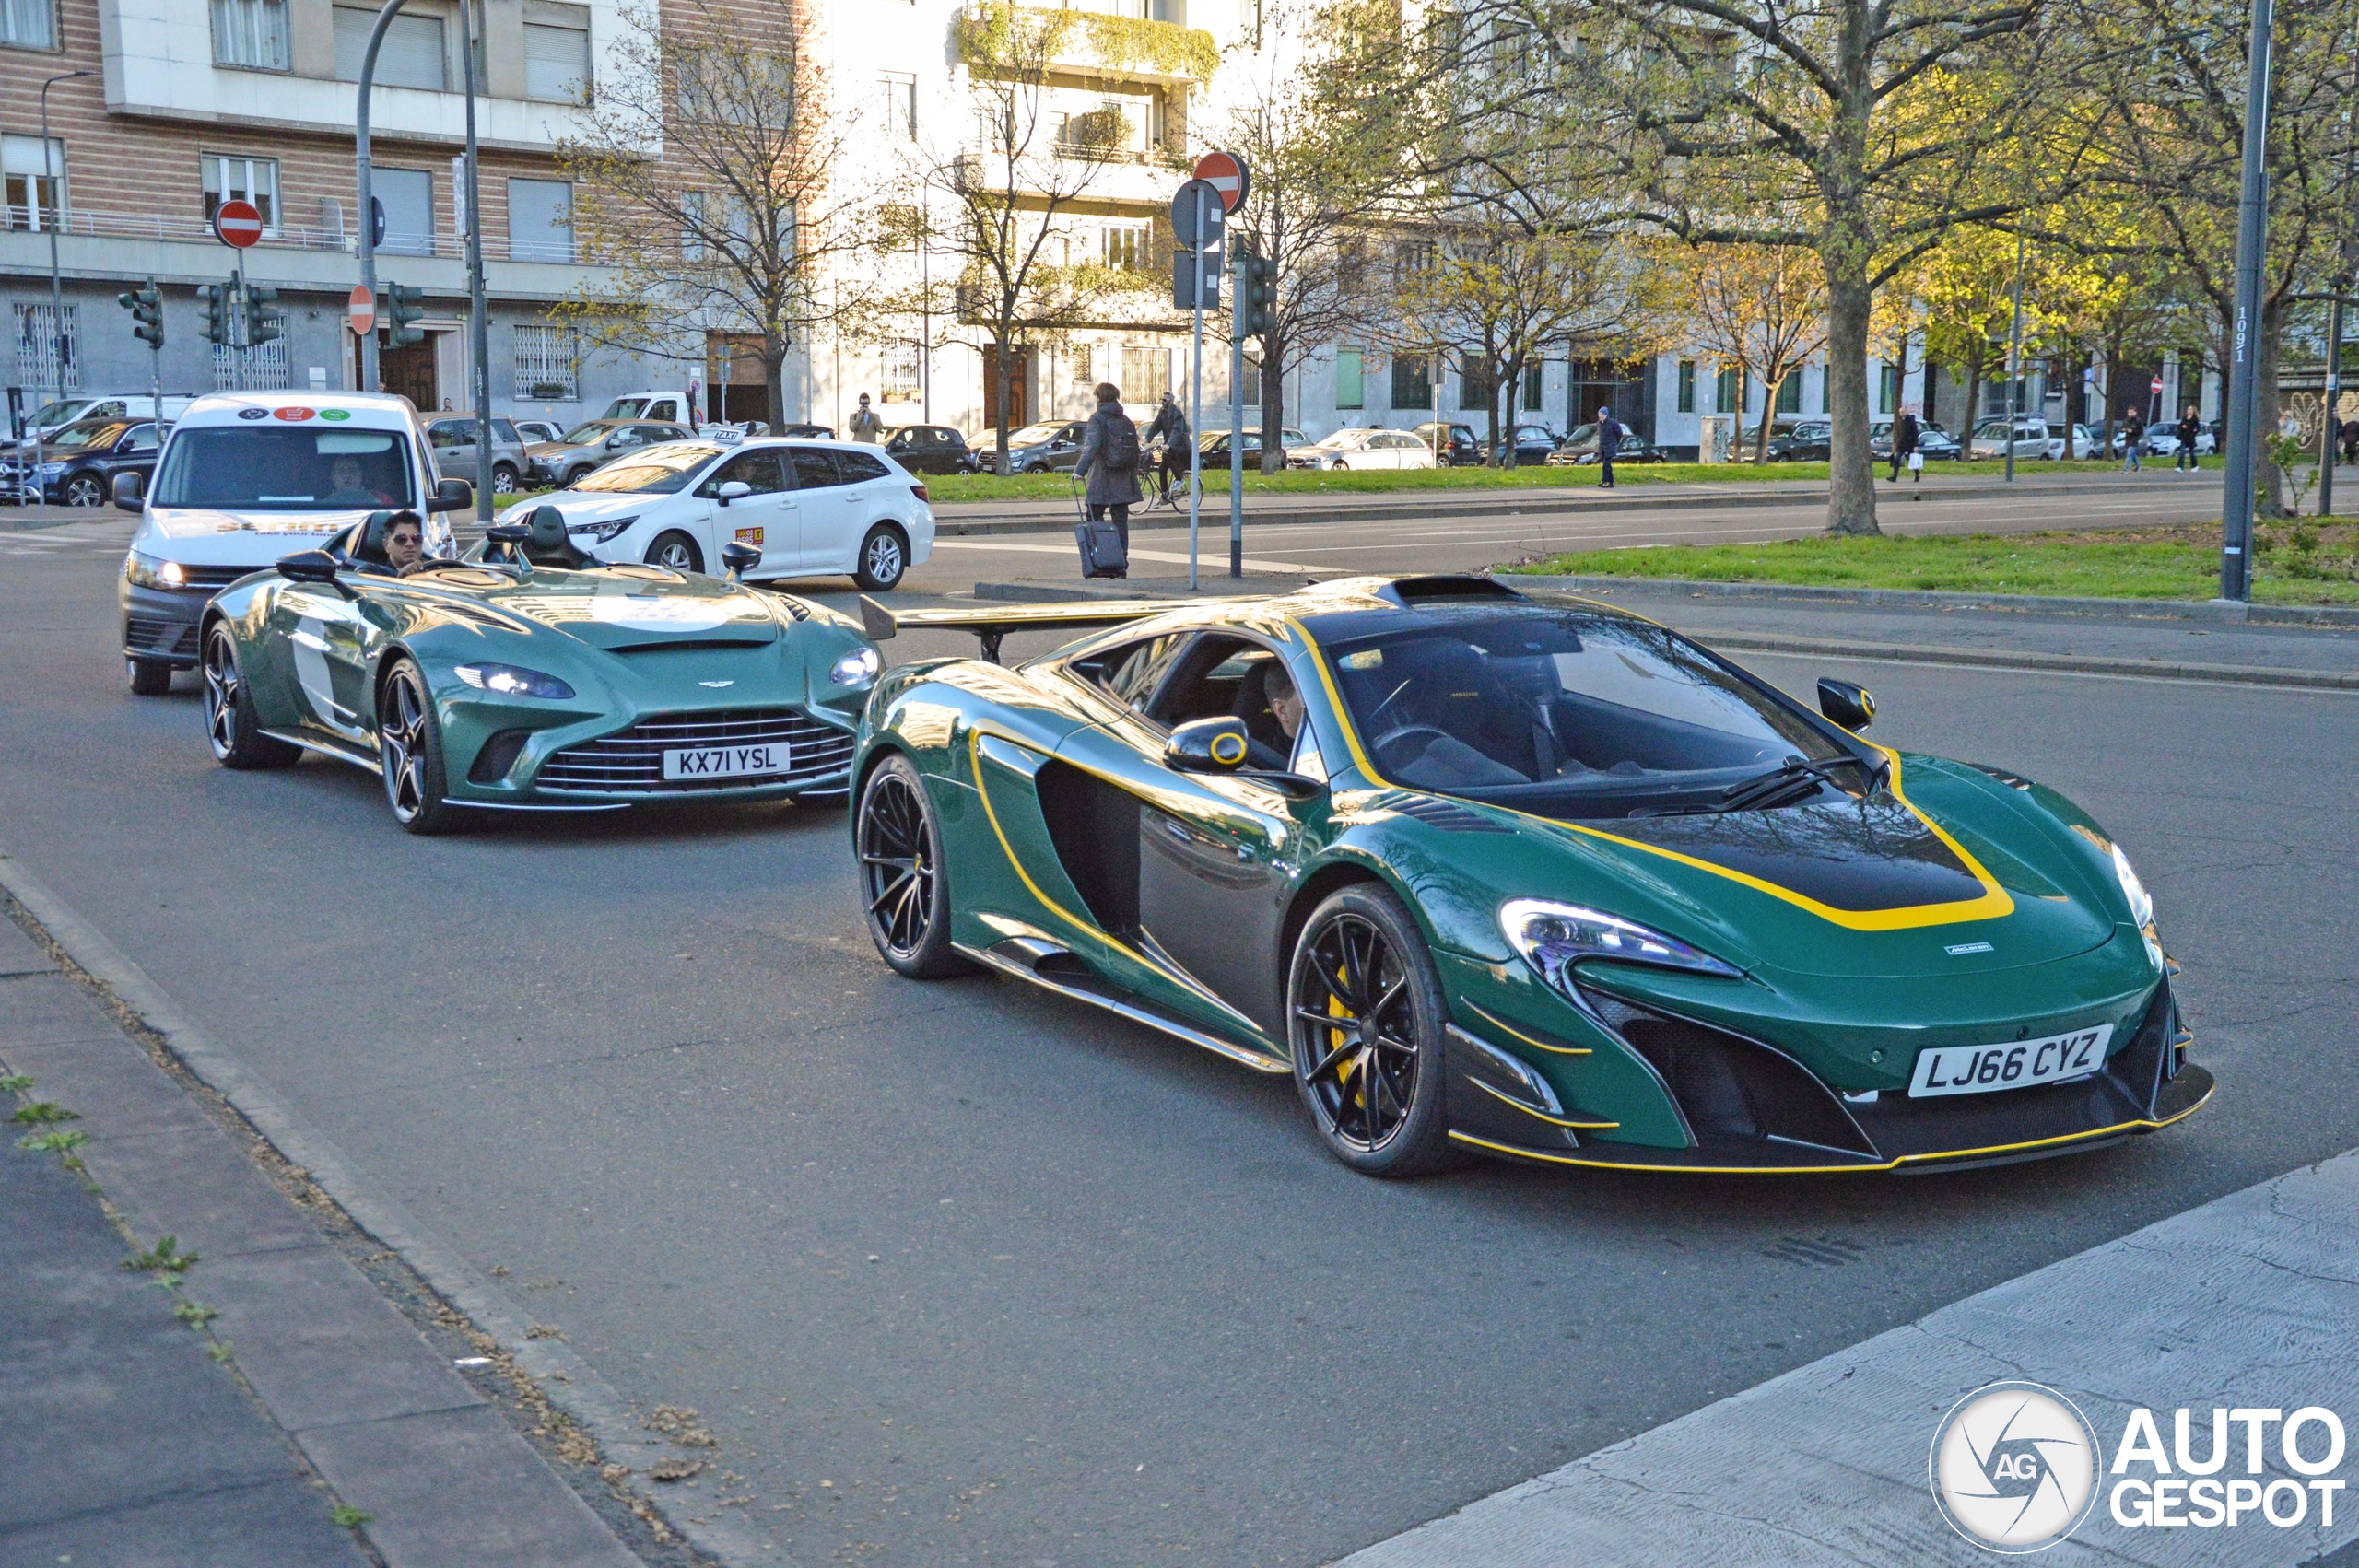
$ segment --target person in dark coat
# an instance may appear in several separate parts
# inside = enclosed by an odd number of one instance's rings
[[[1090,521],[1102,521],[1109,512],[1127,552],[1129,507],[1138,499],[1138,474],[1143,453],[1137,427],[1121,408],[1120,390],[1111,383],[1101,383],[1095,389],[1098,406],[1088,421],[1074,474],[1087,480],[1086,497]]]
[[[1151,442],[1160,438],[1164,444],[1158,470],[1159,488],[1168,492],[1189,472],[1191,430],[1186,415],[1178,404],[1172,392],[1166,391],[1162,395],[1156,414],[1144,435],[1144,440]]]
[[[2194,472],[2198,467],[2196,441],[2203,429],[2195,405],[2188,405],[2184,415],[2176,427],[2178,443],[2174,463],[2174,471]]]
[[[1896,483],[1910,454],[1918,449],[1921,433],[1920,427],[1913,409],[1905,409],[1894,424],[1891,479]],[[1916,472],[1917,480],[1921,484],[1921,469]]]
[[[1610,407],[1602,405],[1598,411],[1598,442],[1599,462],[1602,474],[1601,488],[1615,488],[1613,467],[1625,427],[1613,418]]]
[[[2139,471],[2140,459],[2146,438],[2146,427],[2142,416],[2134,406],[2124,410],[2123,426],[2123,441],[2125,455],[2123,468],[2125,472]]]
[[[2341,461],[2345,464],[2359,463],[2359,417],[2341,422],[2338,433],[2342,453]]]

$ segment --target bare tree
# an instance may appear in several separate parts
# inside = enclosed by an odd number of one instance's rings
[[[1669,259],[1679,273],[1678,298],[1696,345],[1734,366],[1765,389],[1761,417],[1754,434],[1755,464],[1765,463],[1778,395],[1788,379],[1827,345],[1829,334],[1825,275],[1817,256],[1801,246],[1745,246],[1720,244],[1692,248]]]
[[[832,177],[843,146],[816,53],[804,51],[797,15],[782,8],[743,11],[697,0],[675,0],[663,8],[638,3],[624,11],[625,30],[580,132],[558,144],[558,163],[575,181],[574,220],[581,260],[598,270],[557,310],[596,342],[701,365],[710,331],[758,337],[771,423],[787,420],[783,361],[818,326],[864,307],[859,289],[845,288],[838,263],[869,252],[873,212],[864,199],[838,191]]]

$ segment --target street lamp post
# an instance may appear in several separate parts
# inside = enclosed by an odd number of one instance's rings
[[[2250,25],[2234,309],[2227,403],[2220,598],[2234,602],[2249,601],[2251,591],[2250,554],[2255,506],[2255,451],[2258,436],[2258,333],[2267,229],[2266,159],[2274,0],[2254,0]]]
[[[70,349],[64,323],[57,228],[65,210],[60,182],[60,172],[52,168],[53,146],[49,132],[48,96],[51,88],[59,82],[95,75],[89,70],[77,70],[53,76],[43,82],[40,96],[44,182],[52,193],[56,205],[42,221],[49,231],[50,280],[53,310],[52,333],[58,397],[64,399],[65,370]],[[29,474],[34,505],[46,499],[41,478],[42,443],[38,418],[33,423],[33,451]],[[39,212],[41,195],[36,191],[31,207]]]
[[[2013,311],[2007,363],[2008,377],[2007,424],[2005,441],[2005,480],[2012,483],[2015,476],[2015,436],[2020,414],[2021,382],[2020,357],[2023,330],[2023,295],[2025,261],[2025,237],[2019,228],[2017,255],[2013,287]]]
[[[494,519],[493,474],[487,292],[484,275],[475,103],[475,57],[472,0],[459,0],[462,32],[462,61],[465,97],[465,179],[466,238],[470,296],[470,357],[473,362],[475,435],[477,460],[476,508],[479,523],[488,526]]]
[[[375,212],[371,175],[370,137],[370,107],[374,71],[382,40],[405,0],[385,0],[367,41],[358,81],[356,123],[358,216],[358,253],[362,283],[373,299],[378,294],[375,261]],[[379,347],[374,326],[359,339],[361,391],[381,391]]]

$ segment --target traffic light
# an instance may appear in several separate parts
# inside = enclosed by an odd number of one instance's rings
[[[165,341],[160,293],[152,277],[144,287],[123,292],[118,296],[118,302],[131,311],[135,321],[134,333],[135,337],[150,345],[152,349],[160,350]]]
[[[229,345],[231,341],[231,286],[227,284],[210,284],[198,287],[196,291],[204,317],[204,334],[208,341],[217,345]]]
[[[416,287],[406,287],[396,283],[387,282],[382,285],[384,306],[383,317],[387,331],[386,343],[390,347],[401,347],[422,342],[426,334],[422,330],[414,325],[423,315],[422,291]]]
[[[1273,267],[1270,262],[1250,254],[1239,254],[1233,265],[1238,332],[1239,336],[1261,336],[1273,333],[1276,328]]]
[[[245,342],[250,347],[280,338],[283,331],[282,323],[270,312],[278,298],[278,290],[273,287],[249,285],[244,291],[245,321]]]

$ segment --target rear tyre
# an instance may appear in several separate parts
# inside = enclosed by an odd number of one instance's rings
[[[861,794],[855,830],[861,885],[871,937],[886,965],[905,977],[932,980],[962,972],[968,965],[950,944],[951,909],[938,818],[920,772],[907,757],[897,753],[889,756],[870,774]]]
[[[169,695],[173,670],[168,663],[126,657],[126,683],[130,694],[144,696],[154,696]]]
[[[448,802],[444,756],[438,721],[424,676],[416,662],[405,656],[398,659],[381,686],[378,703],[381,765],[388,804],[398,825],[412,834],[431,835],[448,832],[460,825],[462,811]]]
[[[1447,1007],[1438,977],[1413,917],[1389,891],[1375,883],[1341,888],[1320,905],[1301,930],[1290,965],[1287,989],[1290,1048],[1297,1087],[1324,1143],[1340,1161],[1370,1176],[1407,1178],[1459,1163],[1447,1136],[1445,1049]]]
[[[895,588],[905,574],[908,563],[908,541],[896,525],[882,522],[872,529],[862,544],[853,576],[858,586],[866,591],[886,591]]]
[[[700,549],[693,538],[683,531],[672,530],[658,535],[651,544],[646,558],[648,564],[684,573],[702,573],[704,567]]]
[[[493,491],[497,495],[511,495],[516,492],[519,483],[519,474],[515,467],[503,463],[495,465],[492,481]]]
[[[96,475],[88,474],[75,475],[65,486],[63,498],[67,507],[90,509],[103,506],[108,498],[106,488]]]
[[[292,766],[300,758],[300,748],[261,732],[231,633],[227,626],[217,623],[206,634],[200,668],[208,743],[218,764],[235,770],[276,769]]]

